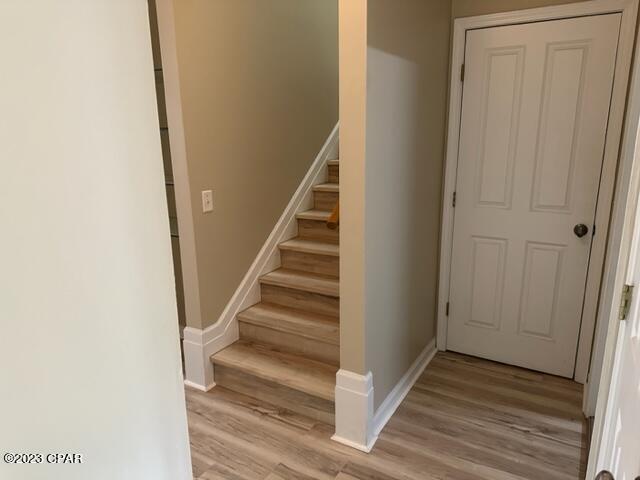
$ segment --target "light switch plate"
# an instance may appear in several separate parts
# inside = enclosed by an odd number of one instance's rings
[[[210,190],[205,190],[207,191],[202,191],[202,207],[203,213],[208,213],[213,211],[213,192]]]

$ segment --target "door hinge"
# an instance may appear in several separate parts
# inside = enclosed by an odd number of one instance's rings
[[[446,304],[446,316],[449,316],[450,307],[450,303],[448,301]]]
[[[622,291],[619,312],[619,317],[618,315],[619,320],[625,320],[628,316],[633,295],[633,286],[629,285],[624,285]]]
[[[460,78],[461,82],[464,82],[465,78],[465,64],[463,63],[461,67],[461,71]]]
[[[455,209],[456,206],[457,198],[457,192],[454,192],[453,194],[452,205]]]

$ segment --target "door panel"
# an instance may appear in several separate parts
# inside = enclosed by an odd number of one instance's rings
[[[576,137],[582,99],[587,44],[581,43],[574,45],[561,43],[548,46],[545,64],[546,73],[543,88],[543,107],[537,141],[537,154],[535,168],[536,173],[531,206],[532,210],[549,210],[557,212],[571,212],[571,193],[574,176]]]
[[[524,49],[501,49],[490,51],[487,56],[486,65],[487,74],[485,100],[483,117],[481,142],[482,153],[478,161],[479,173],[478,171],[477,203],[481,205],[505,208],[510,208],[513,188],[513,171],[515,156],[515,143],[518,123],[523,67]],[[506,125],[508,130],[503,130]]]
[[[563,254],[567,246],[531,242],[527,242],[525,253],[525,260],[524,275],[519,323],[519,334],[528,335],[551,341],[554,339],[554,325],[557,320],[557,315],[559,281],[562,275]]]
[[[574,225],[584,223],[592,231],[597,201],[621,15],[607,15],[474,30],[467,33],[465,72],[455,214],[450,304],[447,347],[452,350],[569,377],[573,375],[592,234],[579,239],[573,232]]]
[[[468,324],[487,328],[500,329],[500,306],[502,302],[502,294],[504,285],[506,240],[502,239],[497,239],[473,237],[473,255],[472,294],[471,309]]]

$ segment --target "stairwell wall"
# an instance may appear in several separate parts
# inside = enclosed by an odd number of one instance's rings
[[[191,216],[193,233],[193,255],[186,255],[185,292],[198,305],[198,312],[187,313],[187,326],[202,330],[216,323],[338,119],[338,33],[337,0],[242,0],[231,2],[223,0],[160,0],[159,4],[170,2],[173,12],[174,43],[184,137],[185,169],[188,173],[188,203],[193,207],[185,213]],[[213,213],[203,214],[200,206],[202,190],[213,190],[214,208]],[[188,288],[188,277],[195,278],[196,288]],[[187,241],[182,249],[190,247]]]
[[[389,2],[385,0],[344,1],[340,1],[340,69],[341,89],[340,104],[341,126],[341,369],[360,375],[372,373],[375,410],[379,407],[435,336],[441,196],[449,70],[449,46],[451,15],[451,0]]]
[[[383,0],[339,0],[340,40],[341,264],[341,363],[336,385],[336,441],[369,452],[380,431],[435,353],[437,289],[442,186],[449,71],[449,50],[452,0],[405,0],[394,2]]]
[[[389,2],[385,0],[368,0],[368,64],[366,148],[365,263],[366,358],[367,368],[373,373],[374,405],[377,409],[425,348],[435,337],[441,198],[449,70],[450,0]]]

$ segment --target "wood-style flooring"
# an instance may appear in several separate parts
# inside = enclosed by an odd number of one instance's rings
[[[187,389],[188,416],[195,478],[201,480],[425,480],[436,479],[459,480],[526,480],[583,479],[586,458],[585,423],[581,410],[582,386],[568,380],[452,353],[440,353],[433,360],[383,431],[372,452],[365,454],[331,441],[332,426],[218,387],[207,393]]]

